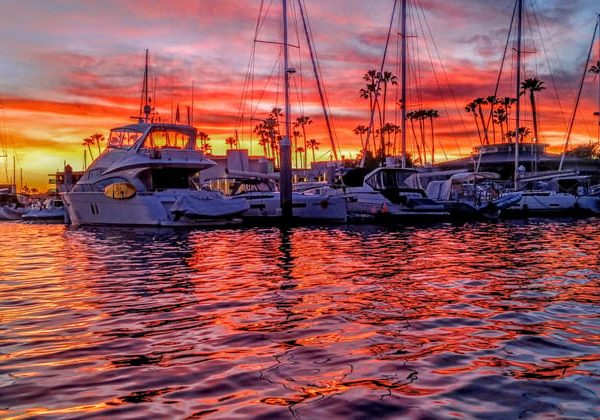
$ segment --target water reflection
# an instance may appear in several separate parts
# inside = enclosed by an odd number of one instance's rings
[[[545,415],[597,417],[600,359],[599,226],[594,219],[583,221],[534,222],[385,228],[380,226],[190,230],[119,229],[73,229],[57,226],[0,225],[4,240],[0,245],[1,352],[0,415],[13,417],[51,414],[59,416],[111,415],[184,417],[189,415],[236,416],[268,416],[310,418],[325,414],[355,418],[391,415],[447,417],[455,415],[511,417]]]

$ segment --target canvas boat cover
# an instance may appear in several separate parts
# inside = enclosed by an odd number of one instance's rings
[[[191,218],[215,218],[236,216],[249,209],[249,205],[245,200],[225,198],[219,195],[208,192],[199,192],[194,194],[184,195],[178,198],[170,209],[171,213],[176,216],[185,216]]]

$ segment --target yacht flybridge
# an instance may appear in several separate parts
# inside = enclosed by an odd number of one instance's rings
[[[201,190],[193,183],[193,177],[201,170],[214,166],[214,162],[204,156],[203,152],[196,147],[196,128],[184,125],[141,122],[113,129],[110,133],[107,148],[90,166],[71,191],[62,193],[71,223],[78,225],[99,225],[103,224],[120,225],[190,226],[230,223],[238,220],[237,216],[249,208],[244,200],[231,200],[214,191]]]

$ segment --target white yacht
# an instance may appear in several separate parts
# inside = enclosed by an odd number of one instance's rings
[[[497,219],[500,215],[502,210],[518,202],[522,196],[521,192],[506,193],[500,197],[502,185],[499,174],[491,172],[465,172],[451,175],[448,179],[431,181],[427,186],[426,191],[428,197],[443,205],[454,219]]]
[[[330,195],[343,197],[347,202],[348,220],[352,221],[395,222],[430,222],[449,219],[451,214],[442,205],[428,198],[420,183],[418,172],[413,169],[405,169],[393,167],[380,167],[370,171],[365,168],[356,168],[343,176],[343,185],[316,187],[303,193],[318,196]]]
[[[214,181],[226,181],[228,193],[233,200],[245,200],[250,207],[240,215],[245,222],[256,223],[270,222],[282,217],[280,193],[275,179],[262,176],[254,177],[253,176],[214,180],[210,181],[211,188]],[[292,196],[292,220],[296,221],[329,223],[346,222],[347,218],[347,212],[346,201],[340,196],[320,193],[312,188],[307,191],[293,191]]]
[[[61,193],[71,222],[76,225],[134,225],[179,226],[208,225],[230,223],[239,221],[238,216],[249,208],[247,201],[226,199],[219,192],[199,189],[191,180],[200,170],[214,166],[214,162],[206,158],[196,146],[196,128],[186,125],[141,122],[114,129],[110,132],[107,148],[90,166],[70,191]]]

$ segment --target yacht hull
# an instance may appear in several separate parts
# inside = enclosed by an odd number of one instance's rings
[[[62,197],[66,205],[70,221],[74,225],[118,225],[141,226],[194,226],[219,225],[239,222],[235,214],[217,217],[192,217],[175,215],[170,211],[173,206],[182,195],[189,195],[189,191],[179,192],[138,193],[133,197],[126,199],[113,199],[100,192],[75,192],[63,193]]]
[[[345,222],[347,219],[347,212],[346,203],[341,197],[312,195],[306,195],[298,193],[294,193],[292,197],[292,213],[294,219],[317,222]],[[281,218],[282,214],[279,193],[247,193],[233,198],[235,200],[244,199],[248,204],[250,208],[240,215],[245,221],[254,223],[266,222]]]

